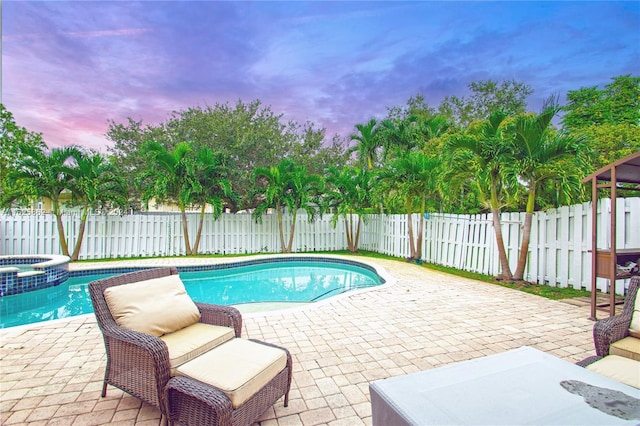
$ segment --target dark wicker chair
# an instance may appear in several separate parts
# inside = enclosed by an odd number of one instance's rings
[[[118,326],[110,313],[104,294],[105,288],[172,275],[179,273],[175,267],[144,270],[95,281],[89,283],[89,290],[97,322],[102,332],[106,348],[107,360],[102,396],[106,396],[107,384],[112,385],[160,409],[163,415],[166,415],[166,404],[164,400],[164,389],[170,378],[170,364],[167,346],[160,338]],[[240,312],[233,307],[196,303],[201,315],[200,322],[234,328],[236,337],[241,337],[242,319]]]
[[[618,315],[597,321],[594,325],[593,330],[593,335],[596,353],[599,357],[603,357],[609,355],[609,348],[612,343],[629,336],[629,328],[631,323],[636,297],[640,283],[640,276],[634,276],[631,279],[628,291],[624,304],[622,312]]]

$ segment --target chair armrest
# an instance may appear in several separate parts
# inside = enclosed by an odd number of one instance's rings
[[[609,348],[611,344],[628,336],[631,319],[631,315],[620,314],[615,316],[600,320],[595,323],[593,329],[593,335],[596,352],[597,355],[603,357],[609,354]]]
[[[182,425],[179,415],[185,413],[193,424],[231,426],[233,409],[232,404],[228,397],[220,390],[214,387],[185,377],[178,376],[170,379],[165,388],[165,404],[167,404],[166,411],[169,415],[170,422],[175,422]]]
[[[211,304],[200,303],[196,302],[196,305],[200,311],[201,315],[200,322],[208,324],[233,327],[235,331],[235,337],[241,337],[242,329],[242,316],[239,310],[233,307]]]
[[[599,356],[591,356],[589,357],[584,359],[576,363],[576,365],[583,367],[586,367],[591,364],[603,358]]]

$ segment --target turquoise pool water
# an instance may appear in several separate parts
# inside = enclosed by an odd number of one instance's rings
[[[226,305],[266,302],[316,302],[352,290],[379,285],[383,282],[374,271],[347,263],[300,261],[285,261],[287,262],[264,263],[221,269],[193,272],[179,272],[188,293],[194,301]],[[75,316],[93,312],[88,289],[89,282],[116,274],[101,274],[72,277],[59,286],[0,298],[0,328],[15,326]]]
[[[3,268],[8,267],[18,268],[19,272],[24,272],[33,271],[34,269],[32,265],[20,264],[6,264],[8,265],[4,265],[0,266],[1,267]]]

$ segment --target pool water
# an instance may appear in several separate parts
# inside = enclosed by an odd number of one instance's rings
[[[33,271],[34,269],[32,265],[22,264],[7,264],[5,265],[0,265],[0,268],[4,268],[8,267],[17,268],[19,273]]]
[[[316,302],[352,290],[379,285],[383,282],[376,273],[370,270],[350,264],[326,262],[288,261],[287,262],[265,263],[195,272],[179,272],[188,293],[194,301],[226,305],[267,302]],[[0,298],[0,328],[9,327],[75,316],[93,312],[88,287],[89,282],[117,274],[100,274],[69,278],[65,283],[55,287]]]

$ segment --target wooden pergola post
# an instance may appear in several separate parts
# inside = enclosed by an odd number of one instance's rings
[[[637,184],[635,186],[624,190],[640,190],[640,152],[636,152],[604,167],[584,178],[581,182],[586,183],[590,182],[592,186],[592,222],[591,255],[592,259],[591,274],[591,312],[590,319],[596,320],[597,298],[597,277],[609,279],[609,316],[615,316],[615,304],[616,280],[629,277],[618,274],[617,263],[619,258],[631,260],[636,260],[640,255],[640,248],[622,249],[617,249],[617,191],[619,183]],[[597,214],[598,192],[599,188],[609,188],[611,192],[610,241],[610,249],[598,250],[597,241]]]

